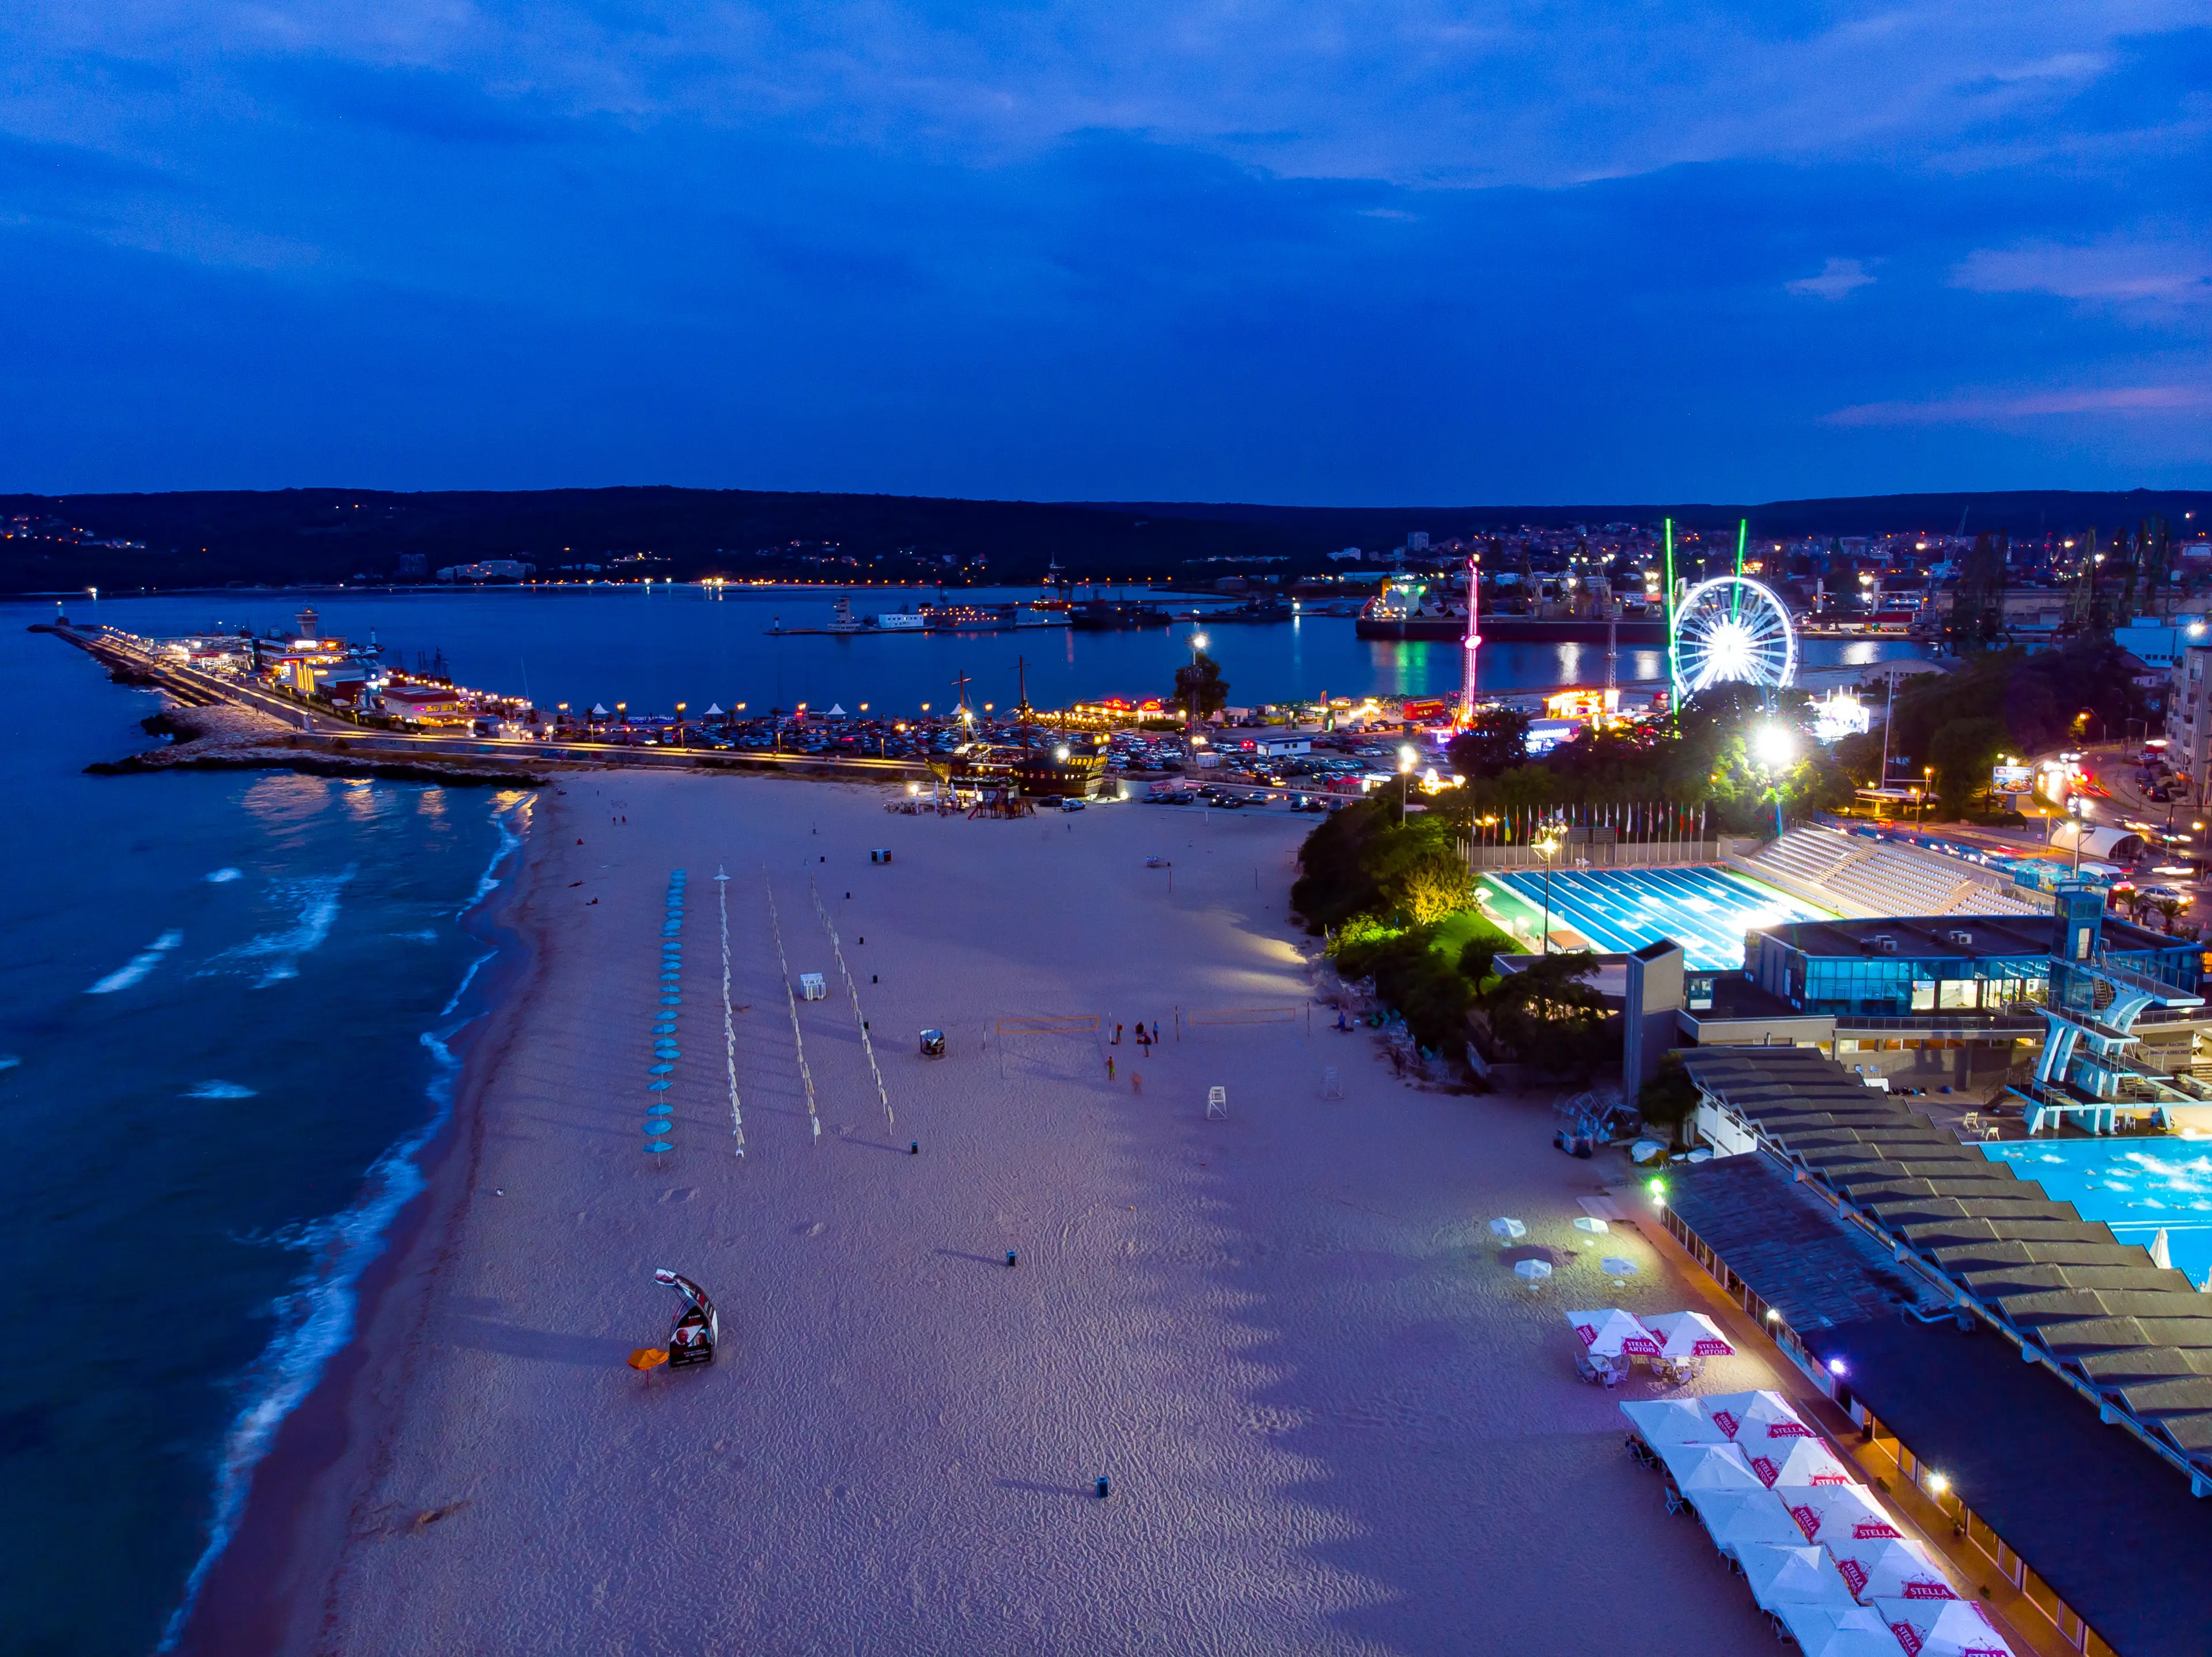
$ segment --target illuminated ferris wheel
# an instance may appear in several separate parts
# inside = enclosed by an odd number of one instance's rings
[[[1760,583],[1738,575],[1710,580],[1691,588],[1675,610],[1670,646],[1677,695],[1690,697],[1717,683],[1733,682],[1751,685],[1769,695],[1791,684],[1797,665],[1795,633],[1787,607],[1774,592]]]

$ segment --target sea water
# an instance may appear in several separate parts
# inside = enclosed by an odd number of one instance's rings
[[[532,698],[539,707],[627,705],[633,713],[671,713],[680,701],[691,716],[744,703],[754,715],[798,706],[910,715],[969,702],[1010,709],[1024,691],[1037,707],[1061,707],[1080,698],[1172,696],[1175,671],[1190,660],[1192,632],[1202,629],[1237,707],[1329,695],[1451,696],[1461,686],[1461,650],[1455,643],[1361,640],[1350,617],[1310,616],[1279,623],[1203,623],[1116,631],[1024,628],[994,632],[773,635],[770,628],[822,628],[830,620],[836,589],[711,589],[632,586],[491,588],[421,592],[243,592],[69,602],[70,618],[158,636],[194,630],[291,630],[303,605],[313,607],[320,631],[357,642],[374,637],[389,665],[411,670],[442,659],[459,684]],[[1479,654],[1479,688],[1500,692],[1608,682],[1604,644],[1486,644]],[[1800,645],[1806,667],[1858,665],[1921,652],[1905,640],[1814,640]],[[907,610],[939,598],[934,589],[860,588],[845,592],[858,615]],[[1664,683],[1665,653],[1657,648],[1621,646],[1609,669],[1619,684]],[[1035,598],[1033,589],[952,590],[950,600],[980,604]],[[1191,598],[1161,594],[1157,601],[1188,608]]]
[[[520,794],[308,778],[282,772],[87,777],[83,766],[152,745],[137,723],[161,706],[151,694],[117,686],[82,652],[22,629],[38,610],[0,606],[0,702],[14,712],[0,774],[0,1648],[10,1654],[142,1654],[157,1648],[235,1520],[272,1434],[350,1333],[357,1281],[419,1179],[417,1159],[450,1106],[456,1032],[478,1009],[467,988],[491,946],[462,926],[524,830],[529,803]]]

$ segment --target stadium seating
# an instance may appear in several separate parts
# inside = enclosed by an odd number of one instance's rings
[[[2044,914],[2049,908],[2028,896],[1989,884],[1987,875],[1938,853],[1843,834],[1823,827],[1809,826],[1794,829],[1736,862],[1741,870],[1850,917],[1936,917],[1948,914]]]

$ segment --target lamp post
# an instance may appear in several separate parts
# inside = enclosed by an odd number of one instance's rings
[[[1207,642],[1207,637],[1203,632],[1194,630],[1189,637],[1188,641],[1192,654],[1193,681],[1189,705],[1189,728],[1195,731],[1200,718],[1199,707],[1200,693],[1196,671],[1200,658]]]
[[[1401,803],[1401,827],[1404,824],[1407,814],[1407,797],[1410,792],[1412,773],[1418,758],[1417,751],[1411,745],[1402,745],[1399,751],[1399,790]]]
[[[1924,804],[1927,793],[1932,786],[1932,767],[1923,767],[1923,782],[1916,804],[1916,828],[1924,826]]]
[[[1545,888],[1542,944],[1541,952],[1548,956],[1551,909],[1553,859],[1561,846],[1552,829],[1547,828],[1545,838],[1534,843],[1533,847],[1545,860]]]
[[[1755,739],[1755,750],[1773,798],[1777,839],[1784,832],[1781,789],[1777,780],[1778,774],[1784,770],[1796,755],[1796,744],[1790,731],[1776,723],[1763,727]]]
[[[2081,841],[2083,835],[2083,797],[2076,793],[2069,796],[2067,807],[2073,827],[2073,874],[2077,879],[2080,872]]]

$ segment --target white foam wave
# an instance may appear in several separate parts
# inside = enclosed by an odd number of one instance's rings
[[[496,872],[502,862],[523,844],[520,831],[510,824],[510,818],[521,817],[526,822],[530,802],[526,797],[521,802],[511,805],[503,799],[495,804],[490,817],[501,842],[483,873],[474,891],[457,913],[464,915],[477,907],[502,883]]]
[[[226,883],[241,878],[241,871],[234,867],[225,867],[210,872],[204,878],[210,883]]]
[[[296,1235],[319,1244],[315,1262],[275,1304],[279,1329],[247,1376],[248,1400],[233,1423],[222,1450],[208,1541],[187,1580],[182,1601],[173,1614],[157,1649],[173,1650],[211,1568],[230,1541],[245,1507],[254,1469],[267,1453],[283,1421],[311,1393],[331,1357],[351,1338],[361,1275],[386,1247],[386,1230],[400,1211],[425,1186],[418,1158],[450,1117],[457,1062],[447,1043],[456,1029],[450,1029],[419,1038],[434,1059],[434,1076],[427,1091],[434,1107],[421,1127],[386,1150],[370,1167],[354,1203],[326,1223],[303,1227]]]
[[[356,871],[350,866],[337,875],[304,877],[273,883],[272,892],[278,900],[299,905],[293,924],[277,931],[261,934],[212,957],[200,970],[202,975],[258,968],[255,986],[259,989],[297,976],[299,958],[319,947],[327,938],[339,911],[339,895]]]
[[[257,1096],[258,1091],[252,1087],[218,1079],[198,1083],[186,1090],[184,1096],[200,1099],[223,1100],[244,1099]]]
[[[20,1065],[22,1061],[19,1056],[11,1054],[0,1054],[0,1072]]]
[[[165,932],[143,951],[134,956],[123,967],[100,979],[88,989],[88,994],[109,994],[131,987],[141,981],[161,962],[167,952],[178,947],[182,942],[182,932],[172,930]]]
[[[156,1649],[174,1650],[210,1570],[234,1533],[250,1492],[252,1476],[284,1418],[313,1391],[330,1358],[352,1337],[360,1275],[385,1248],[386,1229],[400,1211],[425,1185],[418,1159],[449,1120],[459,1065],[448,1044],[468,1018],[419,1036],[434,1064],[426,1093],[433,1108],[419,1129],[386,1150],[368,1168],[360,1193],[347,1209],[326,1220],[301,1221],[278,1229],[265,1239],[281,1247],[313,1248],[316,1262],[277,1303],[278,1332],[247,1376],[248,1401],[235,1418],[223,1446],[208,1539]],[[494,812],[501,841],[477,888],[480,897],[499,884],[492,872],[522,843],[501,811]],[[452,1019],[477,974],[497,952],[493,950],[472,960],[440,1017]],[[514,812],[526,822],[527,799]]]

